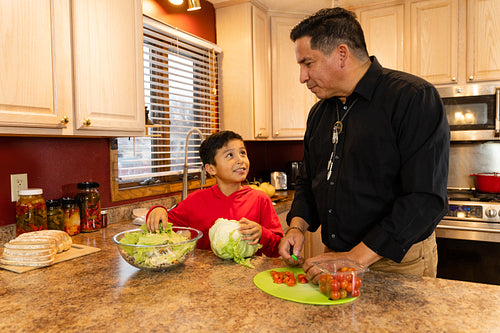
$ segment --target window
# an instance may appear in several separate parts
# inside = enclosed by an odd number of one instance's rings
[[[187,161],[189,177],[192,188],[199,181],[202,164],[198,154],[198,148],[202,140],[197,131],[189,131],[193,128],[200,130],[204,137],[219,130],[218,94],[218,76],[220,47],[145,16],[143,25],[144,39],[143,49],[144,59],[145,102],[147,136],[138,138],[118,138],[114,147],[112,146],[112,164],[115,159],[118,167],[114,174],[117,183],[112,186],[112,196],[114,201],[163,193],[180,191],[185,161]],[[140,189],[136,195],[122,195],[113,192],[121,192],[128,189]],[[160,190],[156,189],[149,193],[144,191],[146,187],[161,186]],[[192,133],[186,146],[187,133]],[[188,152],[186,157],[185,151],[186,147]]]

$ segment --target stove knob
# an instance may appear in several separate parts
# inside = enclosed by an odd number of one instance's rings
[[[485,213],[486,217],[491,218],[492,218],[496,217],[497,213],[498,212],[494,209],[490,207],[488,207],[487,209],[486,207]]]

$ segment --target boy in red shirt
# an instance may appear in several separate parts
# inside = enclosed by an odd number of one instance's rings
[[[177,226],[183,226],[195,228],[203,232],[203,236],[198,242],[197,247],[201,249],[210,249],[209,230],[218,218],[222,218],[239,221],[240,225],[239,231],[243,234],[242,240],[247,240],[251,246],[259,243],[263,246],[257,253],[272,257],[279,257],[278,246],[283,235],[282,228],[276,212],[268,195],[261,191],[242,185],[248,174],[250,164],[242,137],[238,134],[231,131],[222,131],[213,134],[203,141],[200,147],[200,157],[206,171],[216,178],[217,184],[209,188],[195,191],[189,195],[167,214],[167,209],[163,206],[155,206],[151,208],[146,217],[146,224],[149,230],[153,232],[158,230],[160,222],[169,222]]]

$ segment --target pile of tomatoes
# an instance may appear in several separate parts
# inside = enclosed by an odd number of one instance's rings
[[[345,298],[349,296],[353,297],[357,297],[361,294],[359,289],[361,286],[362,282],[361,278],[357,276],[354,268],[344,267],[333,273],[327,273],[320,275],[319,279],[319,283],[320,291],[326,295],[333,300],[341,299]]]
[[[287,270],[287,271],[283,272],[283,271],[279,272],[275,271],[270,271],[270,273],[273,279],[273,282],[279,284],[285,284],[288,286],[295,286],[297,283],[297,281],[302,284],[304,284],[308,283],[308,281],[305,274],[299,274],[295,278],[295,274]]]

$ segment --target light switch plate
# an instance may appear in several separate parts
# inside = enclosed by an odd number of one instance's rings
[[[11,179],[11,201],[13,202],[18,200],[19,196],[19,194],[18,194],[20,190],[24,190],[28,188],[28,185],[27,174],[12,174],[10,175]]]

